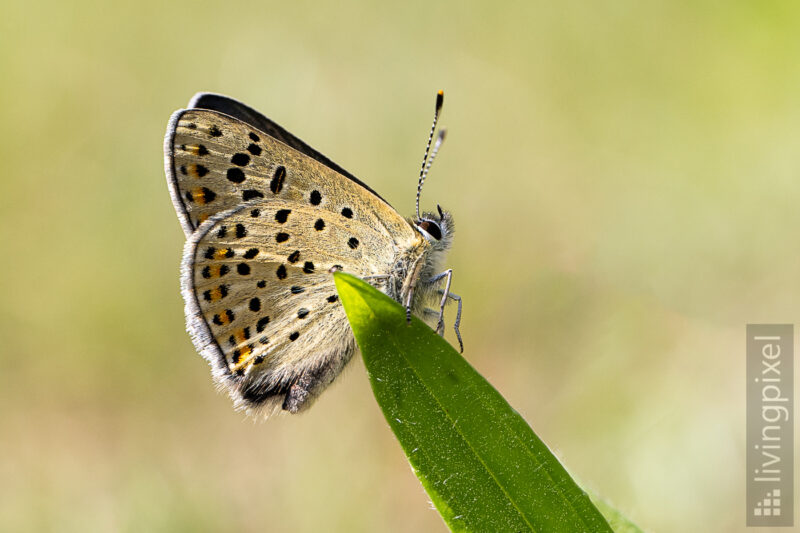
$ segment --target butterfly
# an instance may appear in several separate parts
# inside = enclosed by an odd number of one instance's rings
[[[407,320],[414,314],[426,320],[437,319],[436,330],[444,334],[444,305],[452,300],[459,305],[454,328],[463,351],[460,333],[461,298],[451,292],[452,270],[442,270],[442,261],[453,240],[454,225],[452,215],[437,206],[438,213],[418,212],[422,184],[445,136],[441,129],[431,152],[431,145],[444,97],[440,90],[418,181],[415,218],[404,219],[376,191],[262,114],[233,99],[218,94],[198,93],[185,109],[176,111],[169,120],[165,140],[165,168],[170,194],[186,238],[181,267],[181,289],[184,300],[187,329],[198,352],[209,362],[215,382],[229,393],[237,409],[266,416],[280,408],[293,414],[305,410],[340,373],[355,351],[355,341],[334,285],[333,272],[342,271],[361,277],[406,307]],[[427,307],[435,301],[438,310]]]

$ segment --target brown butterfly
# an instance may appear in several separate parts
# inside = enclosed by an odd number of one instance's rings
[[[438,92],[435,115],[418,182],[416,218],[404,219],[381,197],[360,180],[257,111],[229,97],[201,92],[190,101],[188,108],[172,114],[165,138],[165,165],[170,194],[187,239],[182,260],[181,281],[188,330],[199,353],[210,362],[216,383],[227,389],[237,408],[268,415],[279,407],[294,414],[309,406],[342,370],[355,351],[355,341],[335,288],[332,272],[339,270],[362,277],[405,306],[408,314],[437,319],[437,332],[444,332],[443,311],[448,299],[459,303],[455,327],[460,345],[461,298],[449,291],[453,270],[442,270],[441,263],[453,240],[453,217],[438,207],[438,213],[418,213],[421,187],[445,135],[442,129],[428,158],[444,93]],[[435,300],[438,311],[427,307]]]

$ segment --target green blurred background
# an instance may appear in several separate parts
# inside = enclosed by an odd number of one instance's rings
[[[308,414],[253,424],[213,389],[207,366],[186,335],[177,275],[183,237],[167,192],[162,165],[162,140],[168,117],[198,90],[223,92],[258,108],[370,184],[404,214],[412,213],[417,173],[438,88],[446,91],[443,123],[450,133],[424,191],[423,205],[452,209],[459,231],[448,263],[455,271],[453,290],[464,297],[464,356],[498,388],[584,485],[604,496],[643,528],[656,531],[744,531],[744,326],[752,322],[798,322],[800,194],[800,48],[798,4],[707,2],[522,3],[408,2],[401,5],[348,2],[322,7],[318,2],[46,2],[4,2],[0,19],[0,238],[5,258],[0,267],[0,531],[444,531],[373,399],[363,365],[357,358]]]

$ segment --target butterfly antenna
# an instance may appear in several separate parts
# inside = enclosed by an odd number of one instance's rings
[[[432,126],[423,159],[421,168],[416,197],[416,215],[418,220],[420,217],[419,204],[422,186],[428,170],[431,166],[428,162],[428,157],[439,115],[441,111],[443,103],[443,91],[440,90],[437,94],[435,113]],[[441,132],[434,148],[434,157],[444,137]],[[433,157],[431,157],[431,162],[432,164]]]
[[[420,179],[420,188],[422,183],[426,178],[431,167],[445,138],[447,129],[441,128],[439,131],[437,138],[429,157],[423,173]]]

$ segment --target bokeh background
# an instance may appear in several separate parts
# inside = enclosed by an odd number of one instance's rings
[[[4,2],[0,19],[0,244],[0,531],[444,531],[377,407],[359,358],[307,414],[256,423],[233,411],[227,397],[214,391],[208,370],[185,332],[177,274],[183,239],[163,177],[162,140],[168,117],[200,89],[229,94],[264,112],[370,184],[406,215],[413,209],[417,172],[438,88],[446,91],[443,119],[450,133],[424,191],[423,204],[452,209],[459,231],[448,264],[455,270],[454,290],[464,297],[465,357],[497,387],[583,484],[606,498],[642,527],[654,531],[744,531],[744,343],[746,322],[800,322],[800,175],[800,5],[738,2],[356,2],[66,2]]]

